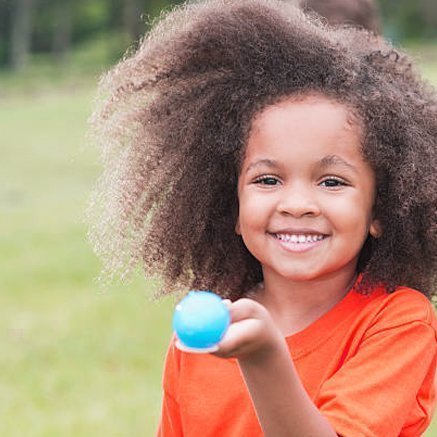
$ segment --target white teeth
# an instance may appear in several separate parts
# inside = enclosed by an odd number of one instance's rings
[[[323,239],[323,235],[317,234],[319,235],[314,235],[292,234],[275,234],[276,238],[277,238],[282,241],[286,242],[297,243],[309,243],[319,241]]]

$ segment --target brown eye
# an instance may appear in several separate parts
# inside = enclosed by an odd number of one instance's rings
[[[347,185],[346,184],[343,180],[336,178],[327,178],[321,182],[321,185],[328,188],[335,188],[343,186]]]
[[[258,184],[263,185],[274,186],[279,184],[279,180],[277,178],[270,176],[264,176],[266,177],[261,177],[255,180],[255,183]]]

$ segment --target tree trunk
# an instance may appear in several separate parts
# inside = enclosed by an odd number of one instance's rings
[[[419,4],[419,6],[423,15],[424,20],[430,33],[434,30],[434,34],[437,26],[437,0],[422,0]]]
[[[144,30],[144,24],[142,20],[142,15],[144,12],[142,2],[141,0],[125,0],[124,4],[123,19],[123,26],[130,43],[137,40],[143,34]]]
[[[15,0],[12,4],[11,30],[10,51],[10,65],[14,70],[18,70],[22,69],[26,66],[30,49],[32,30],[32,21],[31,23],[33,0]]]
[[[69,50],[71,45],[72,21],[72,5],[71,0],[62,0],[56,2],[53,7],[54,23],[52,41],[52,48],[55,61],[60,63],[65,60],[65,57]]]

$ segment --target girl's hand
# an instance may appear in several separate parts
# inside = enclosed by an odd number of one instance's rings
[[[233,303],[226,301],[231,317],[231,324],[222,341],[218,344],[219,350],[213,355],[224,358],[235,358],[246,361],[259,361],[266,357],[283,345],[284,340],[279,330],[274,323],[269,313],[265,307],[255,301],[246,298],[242,298]]]
[[[218,345],[219,349],[214,355],[226,358],[236,358],[258,418],[265,436],[324,436],[335,437],[336,433],[330,424],[318,410],[308,395],[296,371],[284,338],[265,307],[250,299],[245,298],[227,304],[231,315],[231,324],[223,339]]]

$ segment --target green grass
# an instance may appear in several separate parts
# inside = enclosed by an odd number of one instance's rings
[[[151,303],[149,285],[138,278],[129,285],[103,291],[93,282],[99,271],[99,265],[86,240],[86,229],[83,218],[87,197],[98,171],[95,151],[85,146],[85,126],[95,88],[91,86],[32,94],[19,93],[0,100],[0,120],[2,163],[0,175],[0,211],[2,219],[0,243],[0,342],[2,349],[0,360],[0,436],[86,436],[153,435],[159,411],[161,366],[170,332],[171,301]]]
[[[83,218],[87,197],[99,171],[96,152],[86,146],[85,130],[96,86],[87,75],[84,79],[57,78],[52,69],[41,64],[41,71],[52,71],[47,77],[33,78],[32,83],[27,83],[29,76],[0,75],[0,83],[9,85],[8,90],[0,94],[1,169],[0,174],[0,211],[2,222],[0,237],[0,436],[153,436],[159,412],[161,367],[170,333],[170,320],[173,303],[171,299],[158,302],[151,302],[150,284],[138,277],[130,284],[103,291],[93,282],[99,271],[99,265],[86,240],[86,229]],[[425,74],[437,85],[437,61],[424,65]],[[428,437],[437,436],[437,422],[428,433]]]
[[[7,70],[0,70],[0,98],[23,93],[34,95],[53,91],[54,87],[73,90],[85,86],[90,83],[90,79],[95,78],[108,67],[118,61],[125,49],[122,47],[123,37],[119,34],[113,32],[109,34],[103,34],[78,46],[65,57],[62,63],[57,63],[47,54],[31,54],[28,67],[24,70],[13,74]]]

